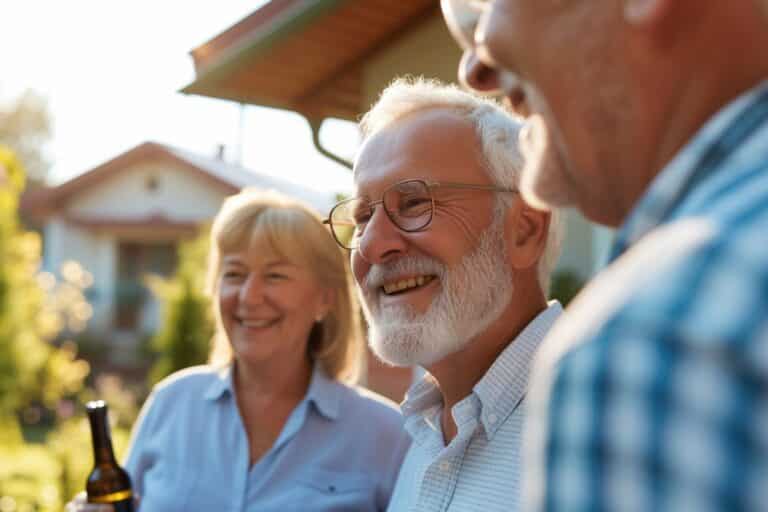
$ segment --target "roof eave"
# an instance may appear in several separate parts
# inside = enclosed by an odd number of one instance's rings
[[[286,102],[277,101],[273,98],[254,97],[223,93],[215,86],[218,81],[231,74],[245,63],[269,51],[280,41],[303,29],[319,17],[332,11],[347,0],[311,0],[285,10],[263,29],[255,31],[243,40],[228,49],[217,59],[205,66],[196,69],[196,79],[179,91],[183,93],[201,95],[245,103],[251,103],[296,111],[296,106]],[[191,52],[193,59],[195,53],[199,48]]]

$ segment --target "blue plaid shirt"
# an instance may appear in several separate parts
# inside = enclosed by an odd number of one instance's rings
[[[533,369],[526,434],[526,468],[524,494],[529,511],[768,511],[768,86],[767,82],[738,98],[712,118],[655,179],[618,234],[612,264],[585,289],[550,332]]]

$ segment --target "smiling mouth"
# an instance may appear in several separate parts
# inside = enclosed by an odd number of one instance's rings
[[[433,275],[426,275],[424,276],[418,276],[387,283],[381,287],[385,295],[396,295],[405,293],[425,286],[434,280],[437,277]]]
[[[261,329],[273,326],[273,325],[277,324],[280,319],[278,316],[278,318],[261,320],[247,319],[236,318],[237,324],[242,327],[252,329]]]

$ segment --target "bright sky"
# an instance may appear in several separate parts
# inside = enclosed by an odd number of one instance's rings
[[[226,29],[263,4],[265,0],[223,0],[216,2],[169,0],[100,1],[94,0],[5,0],[3,4],[0,32],[0,101],[7,101],[28,87],[47,97],[53,120],[54,135],[47,152],[52,164],[51,179],[58,182],[90,169],[148,139],[181,147],[203,154],[214,154],[217,144],[225,144],[233,157],[239,140],[240,110],[238,104],[176,92],[195,78],[189,51]],[[259,172],[273,174],[323,190],[342,191],[350,189],[351,173],[316,152],[311,141],[311,133],[303,118],[293,113],[251,106],[244,110],[242,164]],[[358,137],[353,124],[337,122],[323,131],[323,141],[348,158],[352,156]]]

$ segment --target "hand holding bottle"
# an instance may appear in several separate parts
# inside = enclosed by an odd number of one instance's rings
[[[113,505],[107,504],[102,504],[88,503],[86,492],[82,491],[75,496],[65,507],[65,512],[115,512]],[[137,497],[134,497],[134,508],[138,510],[139,501]]]

